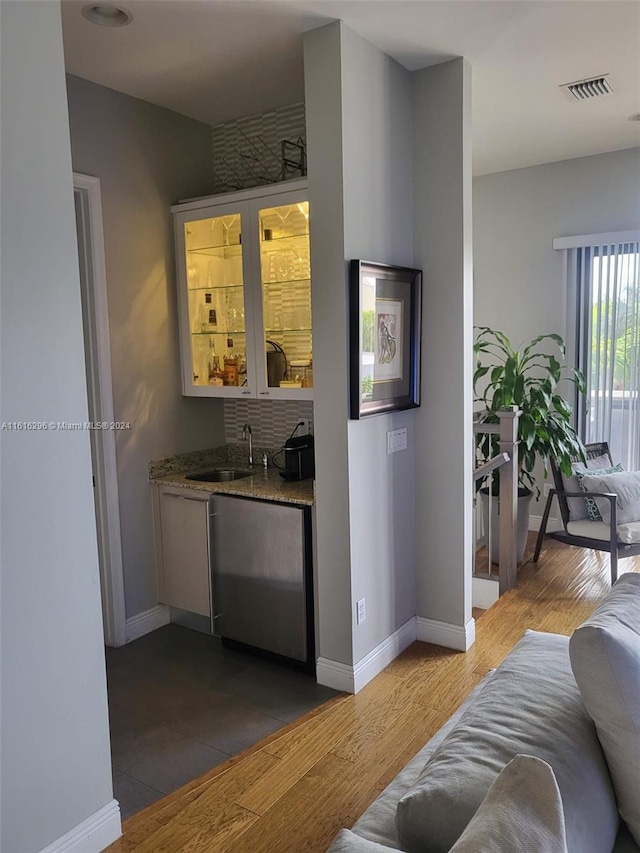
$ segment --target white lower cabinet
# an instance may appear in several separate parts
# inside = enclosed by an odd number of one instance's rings
[[[156,540],[158,571],[158,594],[160,603],[211,618],[210,545],[210,508],[209,495],[201,491],[158,487],[156,495]]]

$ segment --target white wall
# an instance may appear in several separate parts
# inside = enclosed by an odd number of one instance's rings
[[[553,250],[552,242],[555,237],[623,230],[640,227],[640,147],[479,177],[473,180],[474,248],[474,323],[503,330],[515,345],[540,334],[552,332],[567,336],[567,323],[572,321],[572,306],[567,309],[563,284],[562,253]],[[541,515],[542,507],[538,505],[531,513]]]
[[[0,848],[7,853],[36,853],[111,803],[112,817],[100,834],[81,848],[89,853],[101,849],[119,833],[119,815],[112,797],[104,658],[88,432],[1,431],[2,601],[2,788]],[[2,149],[2,295],[1,339],[2,421],[86,421],[87,412],[76,235],[59,3],[50,2],[1,3]]]
[[[423,270],[422,387],[423,405],[416,413],[417,452],[418,616],[462,628],[471,621],[472,489],[472,335],[471,124],[471,70],[466,60],[458,59],[414,73],[414,140],[415,158],[414,191],[415,206],[414,235],[416,265]],[[458,631],[459,640],[465,633]]]
[[[320,601],[320,656],[347,664],[355,664],[415,614],[415,557],[413,449],[391,456],[386,455],[386,430],[407,425],[411,449],[414,440],[411,413],[378,416],[359,422],[348,420],[347,261],[354,258],[407,265],[412,263],[411,116],[410,74],[339,21],[305,35],[305,78],[310,197],[312,201],[312,260],[314,271],[314,409],[316,429],[316,475],[319,597]],[[355,625],[355,602],[365,596],[368,618],[359,626]]]
[[[100,177],[103,205],[115,420],[131,422],[131,430],[117,432],[116,443],[126,605],[128,618],[157,604],[148,469],[148,461],[224,443],[222,401],[182,397],[180,387],[178,330],[172,222],[169,207],[180,199],[212,192],[211,127],[76,77],[67,77],[74,171]]]

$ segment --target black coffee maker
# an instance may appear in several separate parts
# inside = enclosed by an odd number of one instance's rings
[[[290,437],[283,446],[284,460],[284,470],[280,472],[280,476],[287,480],[303,480],[313,477],[315,473],[314,450],[314,436],[310,434],[304,436]]]
[[[287,379],[287,360],[286,355],[282,347],[277,343],[270,340],[266,340],[266,344],[274,348],[266,351],[267,377],[267,381],[268,387],[279,387],[281,380]]]

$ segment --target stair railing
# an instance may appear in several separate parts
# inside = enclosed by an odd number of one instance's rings
[[[492,502],[491,480],[495,471],[499,471],[499,560],[498,571],[499,595],[514,587],[517,579],[517,507],[518,485],[518,423],[520,411],[516,407],[498,412],[499,424],[477,422],[473,424],[474,438],[479,434],[494,434],[498,436],[499,452],[496,456],[476,468],[473,475],[474,483],[489,477],[489,511],[485,520],[485,529],[488,551],[489,578],[492,574],[491,534]]]

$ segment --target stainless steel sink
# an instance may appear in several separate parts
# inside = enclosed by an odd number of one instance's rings
[[[187,475],[185,479],[189,480],[203,482],[225,482],[237,480],[252,476],[253,472],[244,470],[219,469],[196,474]]]

